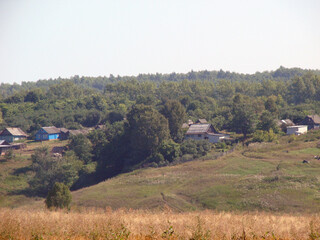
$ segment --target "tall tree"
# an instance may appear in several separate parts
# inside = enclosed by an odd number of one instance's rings
[[[244,139],[246,139],[248,133],[252,133],[254,131],[255,125],[257,119],[257,115],[255,111],[255,109],[250,98],[237,94],[233,99],[233,105],[232,112],[233,114],[232,127],[235,131],[239,131],[244,134]]]
[[[181,130],[181,127],[184,121],[186,116],[186,112],[184,107],[183,106],[179,101],[175,100],[167,100],[165,103],[161,112],[168,120],[171,137],[175,140],[177,140],[179,131]]]
[[[141,161],[150,155],[156,152],[161,143],[169,138],[169,133],[168,120],[161,114],[156,110],[150,106],[142,105],[135,105],[129,113],[128,116],[130,136],[130,144],[133,156],[134,161]]]

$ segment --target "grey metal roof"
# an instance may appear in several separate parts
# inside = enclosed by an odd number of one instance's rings
[[[206,119],[199,119],[195,122],[197,123],[204,124],[208,123]]]
[[[312,119],[315,124],[320,124],[320,116],[316,115],[308,115],[308,117]]]
[[[60,131],[64,133],[67,133],[69,130],[70,129],[64,128],[59,128]]]
[[[6,132],[6,131],[12,135],[15,136],[23,136],[27,137],[28,136],[24,131],[19,128],[5,128],[1,133],[1,135],[7,135],[5,134]]]
[[[75,135],[84,134],[85,135],[89,133],[89,130],[87,129],[82,129],[78,130],[70,130],[68,131],[70,135]]]
[[[49,134],[56,134],[61,132],[60,129],[59,129],[54,126],[49,126],[51,127],[43,127],[41,128]]]
[[[193,134],[202,134],[208,132],[208,131],[210,128],[211,124],[194,124],[190,126],[186,134],[188,135]]]

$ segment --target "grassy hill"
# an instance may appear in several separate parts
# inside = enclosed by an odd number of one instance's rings
[[[316,212],[320,210],[320,160],[314,159],[314,155],[320,155],[320,148],[316,148],[320,136],[319,130],[299,137],[295,140],[287,136],[281,138],[279,143],[269,143],[253,144],[248,147],[239,146],[237,150],[230,154],[216,160],[200,160],[169,167],[143,169],[121,175],[96,185],[73,192],[73,204],[79,206],[85,206],[121,208],[122,207],[138,209],[162,209],[168,207],[178,211],[209,209],[228,211],[233,210],[250,211],[255,210],[293,212]],[[309,163],[302,162],[307,159]]]
[[[27,196],[24,191],[29,187],[28,182],[33,176],[33,174],[30,167],[31,163],[31,156],[36,148],[43,146],[47,146],[51,150],[55,146],[63,146],[67,144],[67,141],[54,140],[54,141],[41,142],[29,141],[26,142],[27,148],[18,150],[14,150],[15,157],[11,160],[6,160],[4,156],[0,156],[0,207],[15,207],[33,204],[39,198],[31,198]]]
[[[163,209],[170,208],[177,211],[212,209],[226,211],[251,211],[255,210],[289,212],[316,212],[320,210],[320,160],[315,159],[314,155],[320,155],[320,150],[317,146],[320,138],[320,131],[316,131],[294,138],[286,136],[279,139],[279,143],[254,143],[248,147],[239,145],[234,152],[218,159],[212,160],[208,156],[202,159],[170,167],[142,169],[123,174],[93,186],[73,192],[73,207],[102,207],[144,209]],[[0,160],[0,207],[23,207],[44,208],[43,199],[39,198],[31,198],[23,194],[23,190],[28,187],[28,181],[32,176],[29,157],[32,152],[40,143],[29,142],[28,148],[16,153],[16,159],[12,161]],[[53,141],[46,143],[50,147],[58,145],[66,145],[65,141]],[[309,163],[302,162],[307,159]]]

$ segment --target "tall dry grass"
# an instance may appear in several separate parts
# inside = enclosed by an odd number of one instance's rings
[[[0,239],[32,239],[36,240],[47,239],[152,239],[245,239],[320,239],[320,215],[274,215],[267,213],[250,213],[246,214],[230,213],[218,213],[209,211],[182,213],[176,213],[168,211],[158,212],[153,212],[137,210],[93,210],[86,209],[71,212],[39,210],[4,209],[0,209]]]

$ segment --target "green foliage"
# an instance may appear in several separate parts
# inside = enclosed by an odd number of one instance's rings
[[[12,160],[16,157],[15,156],[13,149],[9,149],[5,154],[5,160],[8,161]]]
[[[252,140],[254,142],[273,142],[273,141],[277,140],[277,136],[273,131],[271,128],[269,131],[258,130],[254,132]]]
[[[48,193],[45,203],[46,203],[47,208],[60,208],[58,209],[68,208],[69,210],[72,199],[71,193],[69,189],[66,185],[62,183],[56,182],[53,187]]]
[[[290,143],[294,142],[297,138],[294,134],[292,136],[291,134],[288,140],[288,143]]]
[[[181,127],[184,121],[186,116],[186,112],[184,107],[183,106],[179,101],[175,100],[169,100],[167,101],[166,101],[161,112],[168,120],[171,137],[175,140],[178,138],[178,133],[181,129]]]
[[[169,131],[168,122],[166,118],[157,111],[150,106],[142,105],[135,105],[132,109],[128,115],[128,119],[130,127],[130,144],[132,151],[133,159],[145,159],[146,157],[155,153],[164,140],[167,140],[169,137]]]
[[[233,105],[232,112],[233,114],[232,127],[235,131],[239,131],[244,134],[244,138],[246,138],[246,135],[254,131],[257,115],[254,108],[254,104],[252,100],[244,96],[240,95],[236,95],[233,100]]]
[[[172,162],[181,155],[180,146],[180,145],[171,140],[165,140],[167,141],[163,141],[159,149],[159,152],[163,155],[164,159],[170,162]]]
[[[199,140],[187,139],[189,140],[185,140],[181,145],[180,148],[183,155],[188,154],[192,154],[194,158],[195,157],[200,157],[205,155],[211,150],[212,146],[212,144],[206,140]]]
[[[85,164],[89,163],[92,159],[93,154],[91,153],[92,151],[92,145],[90,141],[87,137],[82,134],[78,134],[80,135],[73,136],[71,137],[70,142],[68,145],[69,150],[72,150],[80,160],[82,160]]]
[[[48,190],[52,188],[55,182],[61,182],[70,187],[79,177],[79,172],[82,168],[83,165],[81,161],[79,161],[75,155],[71,152],[62,158],[55,158],[51,156],[47,147],[41,147],[36,149],[34,154],[31,156],[32,162],[32,170],[36,173],[29,183],[32,190],[36,193],[41,195],[46,194]]]
[[[261,114],[259,123],[257,124],[257,128],[261,130],[268,131],[271,129],[275,132],[279,132],[279,130],[277,126],[276,127],[275,118],[269,111],[265,111]]]
[[[168,165],[170,163],[166,160],[165,160],[164,156],[160,153],[156,153],[154,154],[153,154],[146,159],[147,164],[148,163],[153,163],[149,166],[156,167],[160,167]]]

